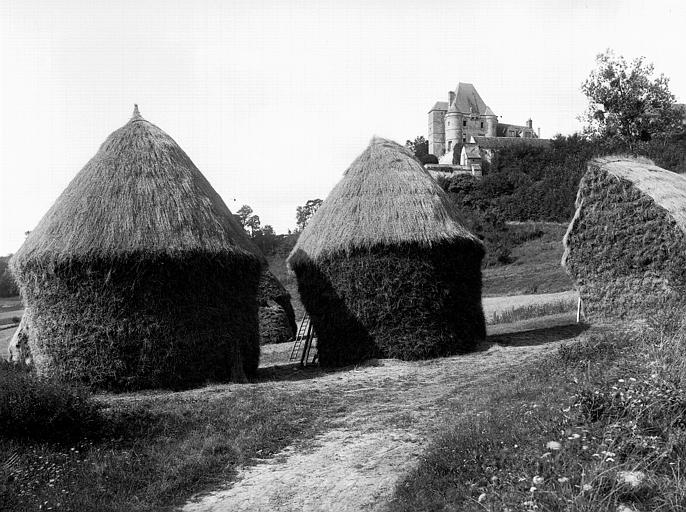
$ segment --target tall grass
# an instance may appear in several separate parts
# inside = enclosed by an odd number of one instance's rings
[[[515,307],[502,311],[494,311],[491,318],[489,319],[489,323],[494,324],[512,323],[517,321],[570,312],[577,309],[577,300],[557,300],[559,301],[539,304],[537,303],[519,307]]]
[[[686,329],[682,326],[664,328],[665,322],[656,322],[652,328],[608,331],[591,330],[581,342],[562,346],[558,353],[510,377],[509,386],[489,391],[489,406],[476,417],[446,425],[443,435],[434,441],[417,468],[396,489],[392,510],[547,510],[584,511],[615,510],[621,505],[636,507],[640,510],[686,510],[686,393],[684,389],[686,344]]]

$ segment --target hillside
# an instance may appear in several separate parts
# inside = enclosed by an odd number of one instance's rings
[[[568,224],[552,223],[508,223],[507,229],[515,234],[520,233],[533,233],[538,236],[525,240],[519,244],[513,246],[511,254],[512,263],[485,268],[483,272],[483,297],[490,297],[508,295],[547,293],[554,293],[574,289],[573,284],[561,265],[563,251],[562,240]]]

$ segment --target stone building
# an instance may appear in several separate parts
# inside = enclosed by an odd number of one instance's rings
[[[498,117],[484,102],[475,88],[472,84],[460,82],[455,91],[450,91],[448,102],[436,102],[428,114],[428,130],[429,152],[440,158],[445,155],[451,155],[456,146],[460,151],[464,144],[470,142],[472,137],[484,137],[495,138],[500,137],[534,139],[540,137],[533,128],[532,120],[528,119],[525,126],[502,123],[498,123]],[[444,161],[441,163],[453,163]]]

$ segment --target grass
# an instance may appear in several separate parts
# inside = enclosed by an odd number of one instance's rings
[[[561,265],[563,250],[562,241],[567,225],[552,223],[509,223],[508,228],[515,243],[511,255],[514,261],[509,264],[485,268],[483,272],[483,296],[495,296],[559,292],[573,289],[573,284]]]
[[[390,511],[426,510],[503,511],[507,510],[584,511],[615,510],[621,504],[637,506],[639,510],[683,510],[686,506],[686,362],[686,328],[670,333],[659,327],[642,330],[590,330],[584,342],[564,346],[543,365],[539,363],[502,377],[503,385],[486,391],[487,404],[479,414],[464,421],[447,420],[442,433],[430,445],[418,465],[397,487]],[[637,485],[627,484],[624,472],[640,472]]]
[[[541,304],[537,303],[519,307],[515,307],[502,311],[494,311],[491,318],[487,318],[488,324],[496,324],[513,323],[518,321],[571,312],[577,309],[577,300],[560,300],[553,302],[545,303]]]
[[[0,437],[0,469],[5,461],[14,460],[0,475],[0,501],[6,510],[22,511],[43,509],[64,510],[131,511],[168,510],[182,503],[196,492],[216,487],[230,479],[239,465],[249,465],[256,459],[267,458],[291,443],[310,438],[325,423],[343,412],[340,403],[334,407],[330,394],[326,396],[317,391],[287,392],[282,386],[265,389],[247,385],[207,388],[203,391],[102,398],[107,428],[76,442],[42,442]]]

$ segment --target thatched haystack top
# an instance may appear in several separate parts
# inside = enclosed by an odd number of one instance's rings
[[[417,244],[428,247],[439,242],[461,240],[480,245],[480,241],[461,224],[457,210],[444,192],[408,150],[395,142],[375,137],[364,152],[356,158],[337,185],[332,190],[301,235],[289,258],[289,263],[296,263],[295,259],[306,256],[313,260],[342,251],[348,253],[356,249],[369,249],[375,246],[398,244]]]
[[[96,154],[75,177],[27,238],[13,259],[13,266],[17,267],[28,261],[46,261],[61,262],[75,259],[110,258],[131,254],[167,255],[176,256],[191,252],[214,253],[247,256],[256,250],[221,198],[187,155],[167,133],[141,117],[137,107],[130,121],[107,138]]]
[[[589,162],[589,169],[601,170],[613,176],[630,181],[636,188],[651,198],[659,206],[665,209],[673,218],[682,231],[686,234],[686,177],[657,166],[651,161],[645,158],[635,158],[615,156],[597,158]]]

